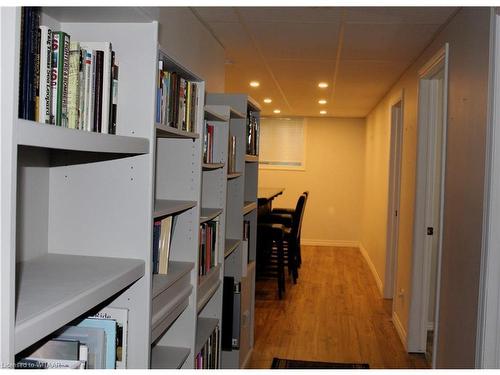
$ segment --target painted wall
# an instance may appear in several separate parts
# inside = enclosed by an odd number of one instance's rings
[[[207,92],[224,92],[224,49],[205,27],[188,7],[161,7],[159,11],[159,42],[163,49],[173,58],[191,71],[205,80]]]
[[[488,80],[490,8],[462,8],[370,114],[367,119],[366,155],[364,228],[362,236],[366,249],[380,276],[384,276],[386,207],[376,201],[387,202],[387,172],[369,173],[372,168],[388,169],[389,117],[390,104],[404,88],[404,123],[400,218],[398,258],[397,290],[405,290],[404,296],[396,300],[396,312],[404,330],[408,332],[408,323],[411,282],[411,274],[417,140],[417,72],[447,41],[450,45],[447,148],[443,246],[437,367],[469,368],[474,366],[482,225]],[[380,136],[375,136],[375,132],[381,132]]]
[[[364,119],[329,118],[308,118],[307,122],[306,139],[306,166],[305,171],[259,170],[259,186],[268,187],[285,187],[285,193],[274,201],[274,207],[294,207],[299,196],[304,190],[309,190],[310,194],[307,204],[302,230],[302,240],[306,243],[326,244],[337,243],[353,244],[359,241],[361,233],[360,229],[362,205],[361,195],[363,183],[364,141],[365,123]]]

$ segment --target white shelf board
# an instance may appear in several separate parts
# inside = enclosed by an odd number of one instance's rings
[[[205,318],[199,317],[198,319],[196,337],[196,341],[194,355],[198,354],[215,328],[219,324],[219,320],[214,318]]]
[[[16,272],[18,279],[18,287],[16,292],[15,347],[16,354],[52,332],[78,317],[133,283],[144,275],[145,264],[143,260],[56,254],[48,254],[16,265]]]
[[[123,154],[145,154],[149,152],[149,141],[145,138],[106,134],[68,128],[19,119],[15,125],[17,128],[17,144],[21,145],[63,150],[104,153]]]
[[[157,346],[153,346],[151,353],[151,369],[180,369],[188,357],[190,353],[190,349],[188,348],[167,346],[155,345]]]
[[[206,275],[200,277],[198,286],[197,299],[197,311],[199,312],[207,303],[214,294],[218,288],[220,284],[220,272],[221,266],[222,265],[218,264],[210,270]]]
[[[205,106],[204,109],[204,119],[208,121],[227,122],[229,121],[229,118],[223,116],[215,112],[211,107],[212,106]]]
[[[157,199],[154,203],[154,208],[153,217],[156,218],[164,216],[172,215],[189,209],[196,206],[196,201],[167,200]]]
[[[215,218],[221,214],[223,210],[219,208],[201,208],[200,224],[211,220]]]
[[[249,96],[247,99],[248,101],[248,103],[247,103],[249,107],[253,107],[251,109],[254,111],[260,112],[261,111],[261,107],[260,106],[256,100]]]
[[[242,174],[241,172],[235,172],[233,173],[228,173],[227,175],[227,179],[230,180],[237,178],[243,175]]]
[[[245,157],[245,162],[252,163],[258,162],[258,156],[254,155],[252,155],[246,154]]]
[[[199,138],[199,134],[194,132],[189,132],[169,126],[157,123],[155,125],[157,138],[179,138],[194,139]]]
[[[257,208],[257,206],[256,202],[249,201],[245,201],[244,204],[243,211],[243,215],[245,215],[249,213],[255,209]]]
[[[224,167],[225,164],[223,163],[203,163],[202,166],[203,171],[207,171],[216,170]]]
[[[229,238],[225,240],[225,244],[224,257],[226,258],[238,247],[241,242],[241,240],[237,239],[229,239]]]
[[[161,274],[153,274],[152,298],[156,297],[159,294],[171,286],[178,280],[191,271],[194,267],[194,262],[182,262],[170,261],[168,267],[168,274],[165,275]]]
[[[246,117],[246,115],[242,113],[231,107],[230,110],[230,118],[233,119],[245,119]]]

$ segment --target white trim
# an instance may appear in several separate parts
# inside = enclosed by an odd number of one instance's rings
[[[386,236],[386,252],[385,273],[383,293],[384,298],[393,298],[396,290],[395,283],[397,271],[398,242],[399,224],[399,215],[394,214],[400,211],[400,199],[401,173],[404,120],[404,89],[399,94],[390,104],[390,155],[388,163],[389,176],[388,177],[388,200],[387,213]]]
[[[392,316],[392,318],[393,324],[404,347],[405,351],[409,352],[408,351],[408,347],[407,342],[408,342],[407,338],[407,334],[405,330],[403,325],[400,320],[399,317],[395,311],[393,311]]]
[[[498,10],[492,9],[490,25],[490,55],[488,117],[486,140],[485,182],[483,221],[483,231],[481,255],[480,284],[479,288],[476,351],[475,364],[476,368],[500,368],[500,362],[500,267],[500,234],[498,230],[500,223],[500,114],[499,110],[500,102],[500,71],[497,67],[500,57],[500,50],[497,46],[500,40],[500,15],[496,14]]]
[[[313,239],[301,239],[301,245],[310,246],[320,246],[343,247],[352,247],[359,248],[360,244],[359,241],[349,240],[335,240]]]
[[[433,369],[435,365],[438,344],[440,280],[443,225],[444,185],[446,149],[448,70],[449,47],[447,42],[419,71],[418,116],[418,138],[415,205],[413,236],[412,276],[408,330],[408,351],[425,353],[427,343],[426,330],[428,314],[428,296],[429,274],[430,255],[426,248],[426,240],[425,229],[427,220],[425,216],[427,201],[428,180],[427,176],[428,154],[427,146],[429,134],[427,120],[425,116],[426,106],[422,100],[430,100],[422,97],[422,88],[430,90],[430,85],[434,84],[431,79],[440,69],[444,69],[443,90],[443,120],[441,158],[441,180],[439,225],[436,298],[434,343],[433,350]]]
[[[373,275],[379,291],[381,296],[382,298],[383,296],[383,284],[381,279],[377,271],[375,266],[372,261],[367,251],[362,244],[363,243],[359,243],[359,249],[361,253],[361,254],[367,263]]]

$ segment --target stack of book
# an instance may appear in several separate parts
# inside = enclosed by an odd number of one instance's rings
[[[85,42],[73,41],[68,33],[53,30],[46,26],[40,25],[40,9],[35,7],[22,8],[22,19],[20,65],[19,118],[70,128],[112,134],[116,134],[116,119],[118,80],[118,65],[110,42]]]
[[[126,368],[127,331],[128,327],[128,309],[106,307],[94,315],[71,325],[65,326],[46,339],[39,345],[27,349],[16,357],[16,368],[49,369],[70,368],[77,369],[105,369]]]
[[[170,251],[171,237],[174,221],[172,215],[161,220],[154,221],[153,235],[152,264],[154,274],[168,274],[168,269],[169,257]]]
[[[199,353],[197,354],[195,362],[196,364],[196,369],[216,369],[220,368],[219,345],[219,328],[217,325],[216,327]]]
[[[219,221],[213,220],[208,222],[200,224],[200,228],[199,261],[199,276],[203,276],[207,274],[210,270],[216,266],[217,262],[217,256]]]
[[[196,132],[196,127],[197,87],[196,83],[181,77],[179,73],[166,70],[164,61],[160,60],[158,67],[156,115],[156,122],[160,124],[190,132]]]
[[[257,117],[252,111],[248,111],[247,117],[246,132],[246,154],[251,155],[258,155],[259,151],[259,122]]]
[[[206,163],[212,163],[213,161],[213,150],[214,130],[214,126],[207,123],[205,123],[204,143],[203,146],[203,161]]]

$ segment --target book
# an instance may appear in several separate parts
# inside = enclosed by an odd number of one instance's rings
[[[98,81],[96,84],[96,97],[94,103],[98,103],[97,107],[98,109],[94,119],[97,123],[96,128],[100,128],[100,132],[105,133],[109,133],[111,116],[110,116],[112,104],[112,87],[113,73],[112,71],[114,55],[112,49],[112,44],[109,42],[80,42],[81,48],[91,50],[95,50],[98,55],[96,58],[96,78]]]
[[[168,264],[170,248],[170,241],[172,225],[172,215],[161,220],[160,242],[159,247],[159,267],[158,274],[168,274]]]
[[[87,367],[90,369],[102,369],[106,368],[106,342],[104,330],[100,328],[84,327],[66,326],[55,332],[56,338],[70,340],[75,340],[88,346],[88,358]]]
[[[112,55],[112,60],[111,69],[112,73],[111,92],[111,99],[110,97],[111,104],[109,123],[109,134],[116,134],[117,118],[118,95],[119,69],[119,65],[113,50]]]
[[[52,339],[43,344],[43,345],[27,356],[27,357],[32,358],[53,359],[79,360],[80,346],[80,342],[76,340],[72,340]]]
[[[81,56],[81,52],[79,42],[72,42],[70,44],[69,69],[68,86],[68,128],[77,129],[78,127],[80,115],[79,113],[80,99],[80,86]]]
[[[90,131],[91,127],[90,120],[89,122],[90,117],[89,113],[91,110],[91,104],[90,102],[91,98],[92,62],[92,50],[83,49],[82,54],[84,55],[83,64],[84,62],[83,73],[83,101],[80,103],[83,104],[83,110],[81,111],[80,122],[80,128],[84,130]]]
[[[115,369],[116,357],[116,340],[117,326],[115,320],[107,319],[103,319],[95,317],[91,317],[86,319],[85,319],[78,324],[77,327],[96,328],[103,329],[105,333],[106,348],[105,353],[105,369]]]
[[[128,309],[124,308],[114,307],[105,307],[93,316],[96,318],[105,319],[110,319],[116,321],[116,328],[117,332],[116,337],[116,369],[127,369],[127,347],[128,325]]]
[[[161,224],[161,220],[159,220],[154,222],[153,231],[153,240],[152,259],[153,265],[152,263],[153,272],[154,274],[158,274],[159,270],[159,258],[160,238]]]
[[[40,64],[41,42],[41,31],[39,26],[36,31],[34,54],[34,71],[33,80],[34,102],[34,121],[39,122],[41,117],[39,112],[40,108]]]
[[[53,33],[52,72],[52,108],[54,112],[55,121],[55,125],[67,127],[68,123],[68,107],[67,103],[68,95],[69,62],[70,36],[64,32],[58,31]]]
[[[103,68],[104,52],[100,50],[95,50],[95,69],[94,96],[93,127],[92,131],[101,133],[102,129],[102,111],[103,83]]]
[[[52,123],[52,110],[51,87],[51,74],[52,52],[52,31],[49,27],[41,25],[39,28],[40,32],[40,63],[39,90],[38,121],[43,123],[50,124]]]

